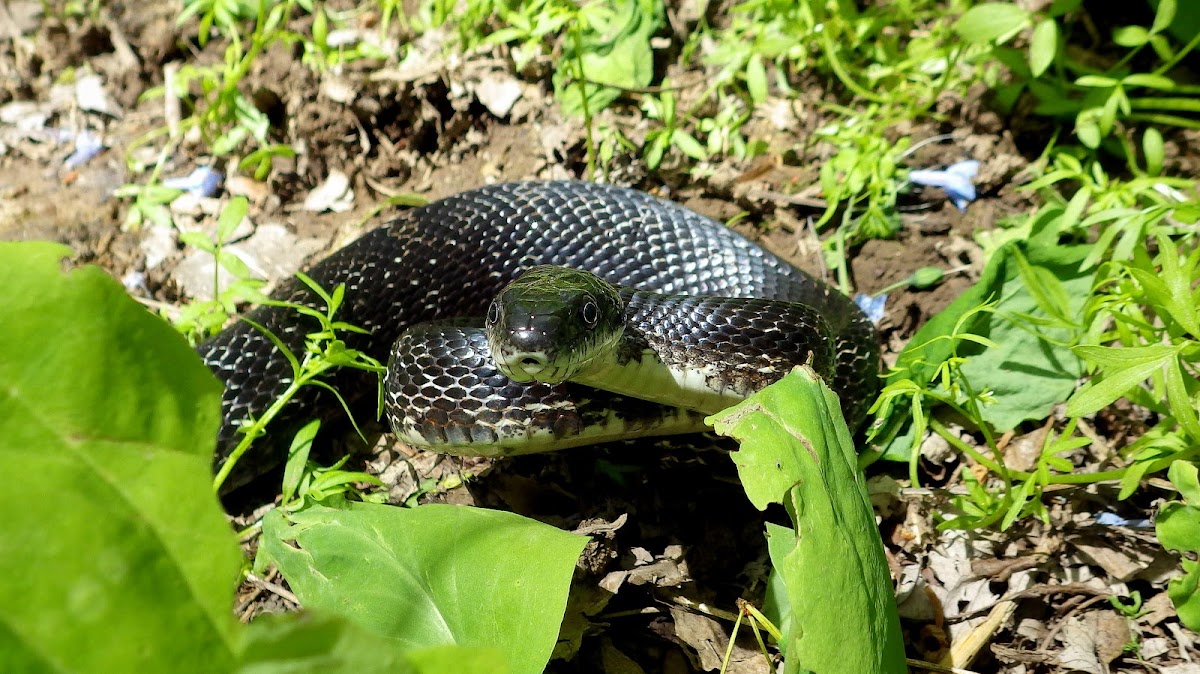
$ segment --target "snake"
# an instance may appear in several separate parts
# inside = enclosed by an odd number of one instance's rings
[[[634,189],[590,182],[557,180],[498,183],[461,192],[403,212],[310,267],[305,273],[323,289],[345,288],[336,319],[362,329],[344,334],[345,346],[389,363],[384,398],[389,424],[403,442],[456,453],[502,455],[551,450],[618,439],[704,430],[703,416],[760,389],[802,363],[813,367],[839,396],[844,416],[852,429],[862,423],[879,387],[879,344],[874,325],[851,299],[720,223],[670,201]],[[276,302],[259,306],[196,348],[200,356],[224,384],[216,462],[225,460],[246,420],[262,414],[292,383],[293,368],[280,347],[302,354],[308,335],[320,329],[318,321]],[[335,414],[339,402],[319,387],[302,387],[273,425]],[[369,375],[344,369],[333,381],[352,409],[372,409],[377,389]],[[274,291],[273,298],[325,310],[324,301],[305,284],[291,278]]]

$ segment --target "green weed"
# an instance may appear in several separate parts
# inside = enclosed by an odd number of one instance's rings
[[[1130,25],[1116,28],[1109,37],[1109,47],[1126,50],[1122,57],[1107,67],[1097,68],[1095,59],[1084,58],[1085,52],[1066,48],[1085,13],[1079,0],[1058,0],[1037,13],[1011,2],[982,3],[966,12],[955,26],[961,36],[972,43],[994,45],[993,56],[1007,67],[1014,78],[997,91],[1001,104],[1011,108],[1026,91],[1037,100],[1036,113],[1073,120],[1074,134],[1084,146],[1095,150],[1103,145],[1111,151],[1128,154],[1119,137],[1123,128],[1148,124],[1200,129],[1200,119],[1190,116],[1200,112],[1196,86],[1177,83],[1170,75],[1173,68],[1200,44],[1200,30],[1180,45],[1169,34],[1177,19],[1184,20],[1176,0],[1160,0],[1150,26]],[[1146,47],[1156,55],[1154,67],[1142,71],[1134,68]],[[1032,27],[1027,49],[1021,50],[1006,45]]]
[[[268,425],[304,386],[315,386],[326,390],[340,403],[357,431],[361,433],[346,402],[339,392],[321,378],[331,371],[343,367],[362,370],[382,375],[385,369],[378,361],[360,351],[348,348],[338,335],[343,332],[366,333],[362,328],[338,320],[334,317],[344,301],[345,287],[340,284],[329,293],[304,274],[298,272],[297,277],[323,301],[324,311],[296,303],[273,300],[266,302],[318,320],[322,329],[308,334],[304,354],[296,355],[275,335],[265,328],[244,318],[262,332],[287,358],[292,371],[288,387],[258,418],[245,420],[239,431],[242,437],[214,478],[214,490],[218,490],[238,461],[258,438],[265,434]],[[382,410],[382,377],[379,377],[378,410]],[[343,476],[335,473],[332,478],[335,482]]]

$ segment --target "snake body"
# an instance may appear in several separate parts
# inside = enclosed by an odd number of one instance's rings
[[[485,315],[494,296],[522,272],[537,265],[557,265],[587,271],[616,286],[669,295],[714,298],[753,298],[799,304],[821,318],[818,337],[830,344],[832,387],[841,397],[846,418],[853,427],[861,421],[878,387],[879,350],[874,328],[859,308],[848,298],[715,221],[673,203],[631,189],[573,181],[502,183],[466,191],[411,210],[370,232],[308,269],[308,276],[327,289],[343,283],[347,292],[338,319],[365,328],[369,334],[346,336],[347,345],[384,361],[404,330],[425,322]],[[218,459],[235,443],[239,420],[262,413],[289,385],[292,371],[285,356],[250,321],[239,321],[198,347],[199,354],[225,384]],[[288,309],[264,305],[248,313],[247,318],[271,331],[294,352],[302,351],[306,334],[317,328],[316,322]],[[470,339],[448,327],[414,328],[434,340],[431,353],[465,348]],[[322,301],[294,280],[281,286],[275,297],[319,307]],[[291,406],[289,417],[312,416],[322,397],[315,391],[304,391]],[[338,385],[374,391],[349,373]],[[389,395],[393,408],[408,398]],[[677,342],[685,360],[689,343]],[[577,423],[597,422],[597,418],[579,417]],[[687,313],[700,310],[698,304],[685,306]],[[630,404],[604,400],[601,405]]]

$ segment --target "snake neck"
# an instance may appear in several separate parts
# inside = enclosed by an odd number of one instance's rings
[[[836,366],[835,338],[821,314],[807,305],[781,301],[671,295],[621,289],[625,306],[623,339],[617,347],[571,378],[574,382],[628,396],[686,408],[709,414],[725,409],[786,375],[794,366],[805,364],[812,366],[817,373],[832,381]]]

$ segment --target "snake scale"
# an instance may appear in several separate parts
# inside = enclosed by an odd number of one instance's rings
[[[347,344],[384,362],[398,337],[433,332],[434,350],[461,351],[470,339],[436,324],[428,330],[417,324],[466,317],[484,317],[497,293],[522,272],[538,265],[556,265],[590,272],[616,286],[677,296],[744,298],[790,302],[821,317],[821,334],[811,338],[829,342],[831,386],[841,397],[844,414],[852,427],[860,423],[878,388],[879,349],[874,326],[851,300],[719,223],[676,204],[631,189],[576,181],[532,181],[490,185],[454,195],[405,212],[309,268],[308,275],[326,289],[344,283],[347,294],[337,319],[365,328],[369,334],[346,334]],[[225,384],[218,456],[220,462],[236,442],[238,420],[262,413],[290,382],[290,364],[273,343],[247,321],[239,321],[198,347],[199,354]],[[316,321],[286,309],[265,305],[250,311],[245,317],[275,333],[293,352],[302,352],[306,334],[316,329]],[[292,420],[320,415],[319,407],[337,406],[326,394],[305,388],[286,412]],[[274,297],[320,307],[320,299],[294,279],[277,290]],[[343,373],[335,385],[356,392],[360,407],[376,388],[359,373]],[[389,411],[398,429],[397,408],[404,401],[403,384],[389,381]],[[685,353],[696,331],[664,337]],[[740,302],[706,300],[708,309],[737,306]],[[682,302],[686,314],[702,310],[705,302]],[[615,400],[600,398],[602,405],[632,405],[618,396]],[[642,319],[655,322],[653,310]],[[642,411],[655,406],[637,403]]]

